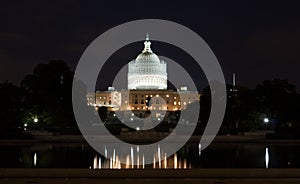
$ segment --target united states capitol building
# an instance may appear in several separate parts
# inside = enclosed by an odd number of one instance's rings
[[[147,34],[144,44],[144,48],[140,54],[128,64],[128,89],[118,91],[113,87],[109,87],[107,91],[96,91],[96,93],[89,93],[87,96],[88,105],[96,107],[96,109],[103,106],[107,107],[111,111],[122,111],[125,113],[132,114],[132,112],[138,113],[141,118],[150,110],[177,111],[184,110],[187,106],[187,105],[200,100],[200,93],[193,91],[188,91],[187,87],[182,87],[176,91],[168,89],[167,83],[168,79],[167,68],[167,63],[160,59],[151,49],[151,43],[149,39],[149,35]]]

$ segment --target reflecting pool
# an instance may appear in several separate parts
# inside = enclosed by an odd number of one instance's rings
[[[123,168],[132,169],[181,169],[204,168],[295,168],[300,167],[300,144],[286,144],[280,143],[275,144],[253,143],[214,143],[204,150],[201,151],[201,145],[197,144],[187,144],[183,147],[175,154],[167,158],[167,154],[162,148],[158,147],[153,157],[153,164],[145,165],[145,156],[139,153],[139,146],[132,147],[128,155],[120,155],[117,149],[105,150],[105,155],[100,155],[87,144],[81,143],[30,143],[26,144],[10,144],[0,145],[0,168],[31,168],[35,167],[40,168],[79,168],[102,169],[119,169]],[[120,163],[121,158],[127,162]]]

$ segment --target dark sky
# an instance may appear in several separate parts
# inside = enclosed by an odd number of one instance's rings
[[[7,80],[19,84],[25,75],[31,73],[35,65],[39,63],[45,63],[52,59],[64,59],[73,71],[81,55],[85,49],[95,38],[108,29],[128,21],[149,18],[164,19],[177,22],[188,27],[200,35],[210,46],[219,60],[227,80],[230,81],[232,71],[237,73],[237,82],[248,87],[252,87],[266,79],[280,78],[288,80],[300,88],[300,1],[253,1],[239,1],[157,1],[153,0],[125,1],[75,1],[69,0],[63,1],[43,0],[24,1],[4,0],[0,5],[0,81]],[[133,53],[128,54],[128,61],[137,54],[140,50]]]

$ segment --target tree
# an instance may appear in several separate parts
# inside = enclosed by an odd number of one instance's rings
[[[107,122],[108,112],[108,108],[104,106],[102,106],[98,108],[98,112],[101,120],[103,121],[101,122]]]
[[[24,91],[20,88],[6,81],[2,83],[0,83],[0,103],[1,101],[0,110],[0,122],[1,129],[0,135],[11,133],[20,133],[22,123],[21,125],[22,102],[22,100],[24,96]]]
[[[293,122],[294,123],[299,122],[299,116],[297,111],[300,107],[299,95],[296,90],[296,86],[289,84],[287,80],[274,79],[273,81],[267,80],[261,84],[257,85],[255,91],[257,102],[257,109],[267,117],[268,117],[275,126],[281,126],[289,122]]]
[[[72,104],[72,90],[73,72],[71,72],[66,63],[61,60],[54,60],[46,64],[41,64],[37,65],[34,69],[33,74],[27,75],[21,83],[21,85],[27,92],[25,100],[26,110],[31,111],[35,109],[39,109],[39,114],[36,116],[41,116],[47,114],[47,118],[44,116],[46,119],[41,119],[40,121],[47,125],[46,129],[58,129],[62,130],[70,128],[72,129],[77,128],[73,113]]]

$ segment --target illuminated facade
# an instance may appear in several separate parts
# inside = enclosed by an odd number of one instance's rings
[[[175,91],[167,89],[167,66],[165,62],[159,59],[159,58],[156,54],[152,52],[150,45],[151,45],[148,34],[144,43],[144,49],[141,54],[138,55],[136,59],[132,60],[128,65],[128,90],[116,91],[113,87],[109,87],[107,91],[98,91],[95,93],[91,93],[87,95],[88,105],[98,107],[104,106],[113,111],[122,111],[130,113],[133,111],[145,112],[149,110],[179,111],[185,109],[188,104],[200,100],[200,94],[197,92],[188,91],[186,87],[183,87]]]
[[[196,92],[192,92],[184,90],[172,91],[174,90],[131,90],[113,91],[107,90],[109,91],[99,91],[94,94],[89,94],[87,98],[88,100],[88,105],[99,107],[101,106],[105,106],[112,110],[117,111],[115,110],[125,111],[129,110],[130,111],[134,110],[135,111],[160,110],[175,111],[185,109],[186,106],[191,103],[199,100],[200,95]]]

